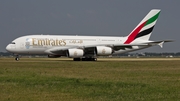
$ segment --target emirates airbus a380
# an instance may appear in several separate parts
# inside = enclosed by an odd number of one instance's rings
[[[124,37],[99,36],[82,36],[52,35],[33,35],[23,36],[18,38],[14,40],[8,45],[7,44],[6,50],[9,52],[14,53],[16,56],[15,60],[19,60],[19,55],[24,54],[45,54],[49,56],[47,57],[53,58],[57,57],[66,56],[75,60],[73,61],[95,61],[97,60],[97,56],[106,56],[115,54],[119,54],[129,52],[146,48],[156,45],[159,45],[162,49],[163,43],[167,42],[171,42],[171,40],[154,41],[150,41],[149,39],[152,33],[154,27],[158,18],[160,11],[159,9],[152,9],[144,18],[134,29],[128,36]]]

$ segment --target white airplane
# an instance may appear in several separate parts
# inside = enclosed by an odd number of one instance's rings
[[[53,35],[33,35],[23,36],[16,39],[11,42],[6,48],[7,51],[15,54],[16,56],[15,60],[19,60],[19,55],[22,54],[44,54],[48,55],[49,58],[54,58],[58,57],[65,56],[72,58],[75,58],[72,60],[77,61],[95,61],[97,60],[97,56],[107,56],[115,54],[120,54],[122,53],[134,51],[146,48],[156,45],[158,45],[162,48],[163,47],[163,43],[167,42],[171,42],[171,40],[154,41],[150,41],[149,39],[158,17],[160,13],[160,9],[152,9],[144,18],[135,28],[128,36],[124,37],[101,36],[81,36]]]

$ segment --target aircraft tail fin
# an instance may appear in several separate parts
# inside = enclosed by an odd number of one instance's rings
[[[143,40],[147,40],[145,41],[149,40],[150,37],[152,32],[157,20],[160,13],[160,10],[158,9],[152,9],[144,18],[134,29],[127,37],[127,40],[123,43],[125,44],[129,44],[135,40],[135,39],[139,40],[137,39]]]

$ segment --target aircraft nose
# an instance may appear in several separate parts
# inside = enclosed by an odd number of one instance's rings
[[[6,50],[8,51],[12,51],[11,50],[10,44],[6,46]]]

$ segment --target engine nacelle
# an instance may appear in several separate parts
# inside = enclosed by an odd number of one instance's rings
[[[55,58],[62,57],[60,55],[48,55],[48,58]]]
[[[84,51],[81,49],[68,49],[68,57],[74,58],[78,58],[83,56],[84,55]]]
[[[104,56],[111,55],[113,51],[112,48],[104,46],[96,46],[96,54],[100,56]]]

